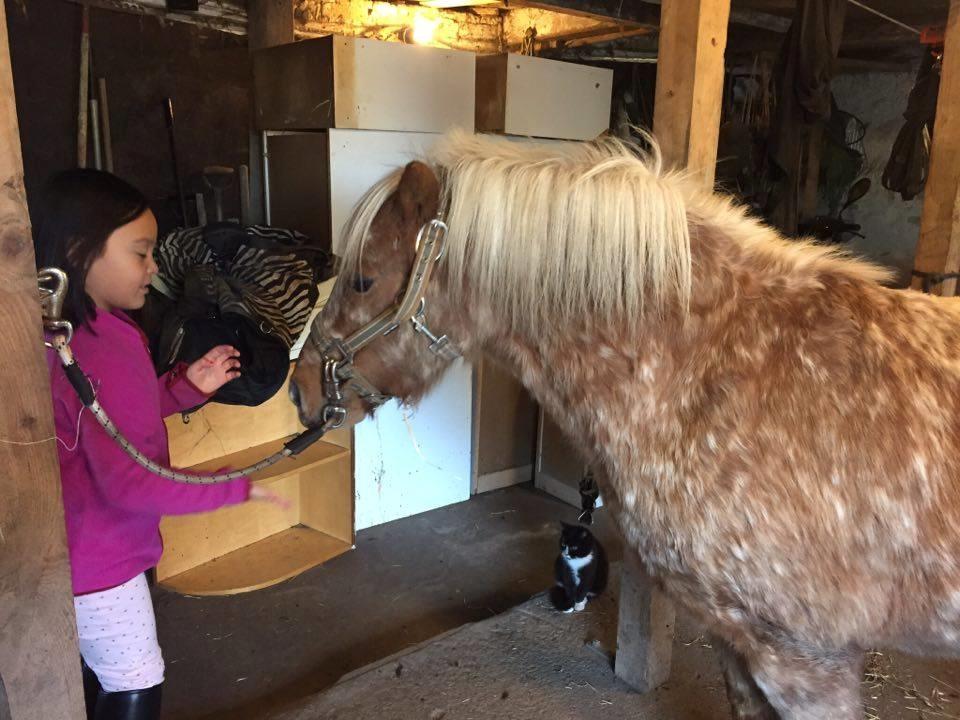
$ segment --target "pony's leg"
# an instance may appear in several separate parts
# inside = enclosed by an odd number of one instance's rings
[[[753,679],[781,720],[861,720],[863,714],[860,691],[863,656],[860,652],[800,653],[794,649],[768,648],[749,657],[748,662]]]
[[[779,717],[770,705],[752,677],[743,656],[727,643],[717,638],[712,641],[718,653],[719,659],[724,675],[733,720],[779,720]]]

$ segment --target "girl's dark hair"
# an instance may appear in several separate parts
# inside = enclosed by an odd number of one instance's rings
[[[74,169],[59,173],[50,179],[45,189],[38,229],[35,235],[36,256],[38,268],[54,266],[63,269],[69,277],[69,289],[64,305],[64,317],[77,326],[87,324],[94,314],[94,304],[85,291],[86,278],[91,265],[105,250],[107,239],[118,228],[136,219],[149,208],[148,200],[141,192],[125,181],[107,172],[91,169]]]

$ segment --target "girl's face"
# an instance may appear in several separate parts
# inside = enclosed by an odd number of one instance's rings
[[[86,278],[85,291],[98,308],[106,311],[139,309],[143,306],[151,279],[158,269],[153,259],[153,251],[156,244],[158,228],[156,218],[149,209],[132,221],[116,229],[108,238],[103,252],[91,265]]]

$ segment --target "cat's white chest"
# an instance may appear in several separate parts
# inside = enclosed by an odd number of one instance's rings
[[[571,572],[575,583],[579,583],[579,574],[580,570],[591,562],[593,558],[593,554],[591,553],[586,556],[578,558],[563,558],[564,562]]]

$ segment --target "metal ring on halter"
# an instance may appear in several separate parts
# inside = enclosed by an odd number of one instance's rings
[[[339,404],[343,399],[341,388],[341,379],[338,374],[340,361],[331,359],[326,361],[323,367],[323,373],[324,393],[327,399],[333,404]]]
[[[347,413],[345,408],[340,405],[326,404],[323,410],[323,421],[325,426],[329,429],[337,429],[342,425],[346,418]]]
[[[439,261],[442,257],[445,249],[445,239],[448,228],[445,222],[438,218],[434,218],[423,225],[418,232],[415,244],[415,251],[419,250],[424,233],[437,236],[435,241],[439,247],[433,262]]]

